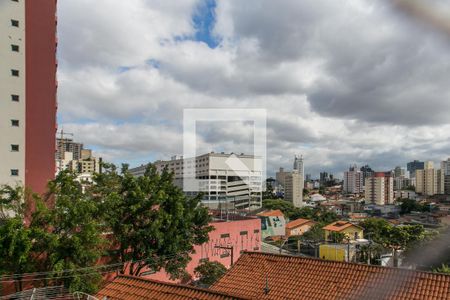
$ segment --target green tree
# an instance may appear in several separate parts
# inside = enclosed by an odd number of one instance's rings
[[[346,239],[346,235],[344,233],[340,232],[330,232],[330,234],[328,236],[328,240],[333,243],[341,243]]]
[[[433,271],[439,273],[449,274],[450,276],[450,266],[445,264],[443,264],[439,267],[434,269]]]
[[[174,279],[183,277],[185,273],[185,268],[190,259],[190,254],[194,251],[192,246],[202,244],[208,240],[208,233],[213,229],[209,224],[210,219],[207,209],[200,204],[201,195],[193,198],[186,197],[182,191],[173,185],[173,175],[165,170],[160,175],[151,163],[147,168],[143,176],[135,177],[129,173],[127,165],[123,165],[120,174],[114,165],[106,165],[103,173],[96,176],[92,192],[102,208],[105,225],[113,234],[118,249],[116,259],[122,262],[131,262],[121,271],[131,275],[138,275],[147,268],[157,271],[163,268]]]
[[[315,243],[321,242],[324,241],[324,230],[321,228],[323,227],[322,224],[316,224],[314,225],[299,238],[304,241],[309,241]]]
[[[268,199],[273,199],[274,197],[274,190],[271,183],[269,182],[267,182],[266,185],[266,189],[262,194],[262,198],[263,200]]]
[[[33,238],[32,231],[25,226],[24,218],[25,208],[25,196],[24,189],[20,186],[13,187],[9,186],[1,186],[0,191],[0,275],[20,274],[34,271],[34,267],[32,257]],[[23,288],[23,280],[22,276],[18,275],[14,277],[16,291],[21,291]]]
[[[76,179],[75,174],[65,171],[58,174],[56,178],[48,184],[48,193],[43,201],[36,201],[36,210],[33,214],[30,226],[35,242],[33,246],[33,252],[39,266],[40,271],[52,271],[49,281],[55,284],[62,284],[72,291],[80,291],[91,293],[96,291],[101,280],[101,274],[95,271],[81,271],[77,269],[95,266],[104,252],[105,242],[103,238],[99,221],[96,217],[98,213],[98,207],[88,193],[83,193],[81,185]]]
[[[397,201],[401,203],[400,208],[401,209],[400,213],[403,214],[411,213],[413,211],[422,212],[426,212],[430,210],[429,206],[426,204],[422,204],[412,199],[398,199]]]
[[[219,279],[225,274],[227,270],[225,266],[219,262],[215,262],[205,261],[197,266],[194,271],[195,275],[199,278],[198,283],[199,284],[208,287],[214,283]]]

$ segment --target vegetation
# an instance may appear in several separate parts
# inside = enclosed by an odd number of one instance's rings
[[[433,271],[439,273],[447,274],[450,275],[450,266],[445,264],[443,264],[439,267],[434,269]]]
[[[336,221],[340,218],[333,212],[323,208],[318,207],[316,208],[306,207],[298,208],[294,207],[292,203],[279,199],[272,199],[268,200],[263,200],[263,207],[267,209],[273,210],[277,209],[281,210],[286,217],[290,220],[294,220],[300,218],[310,219],[325,225]]]
[[[130,175],[125,165],[119,173],[114,165],[105,165],[105,173],[97,175],[93,184],[82,187],[75,175],[67,171],[61,173],[48,184],[48,192],[41,198],[35,195],[26,196],[22,187],[3,186],[0,190],[0,265],[0,275],[6,276],[31,272],[45,272],[43,276],[36,276],[32,282],[16,275],[10,278],[15,280],[17,291],[22,291],[25,283],[37,286],[44,284],[63,285],[72,291],[95,293],[102,278],[101,273],[97,267],[100,260],[108,251],[112,257],[111,263],[122,262],[124,266],[121,271],[137,276],[145,269],[159,270],[163,268],[174,278],[185,278],[185,268],[193,251],[193,246],[207,241],[210,229],[208,211],[199,204],[200,198],[186,198],[182,191],[172,185],[172,174],[165,171],[159,176],[153,166],[149,166],[144,176],[137,178]],[[35,208],[31,216],[26,217],[27,205],[31,205]],[[108,243],[105,232],[111,232]]]
[[[399,199],[396,201],[400,202],[400,206],[401,210],[400,213],[403,214],[411,213],[412,211],[421,212],[429,212],[430,210],[430,206],[426,203],[419,203],[418,201],[411,199]]]
[[[196,276],[199,278],[198,282],[197,282],[199,285],[208,287],[211,285],[223,276],[227,270],[225,266],[219,262],[215,262],[205,261],[196,267],[194,271]]]
[[[96,177],[97,185],[93,186],[92,193],[102,209],[106,227],[111,230],[117,243],[118,250],[115,259],[121,262],[131,262],[121,271],[131,275],[138,275],[147,268],[157,271],[163,268],[169,273],[172,279],[182,278],[187,264],[190,260],[190,255],[193,251],[193,245],[198,245],[208,241],[208,234],[212,229],[209,225],[210,218],[206,208],[199,206],[200,196],[193,198],[187,198],[180,189],[173,186],[172,181],[172,174],[164,170],[160,176],[153,165],[149,165],[143,176],[135,177],[130,174],[125,164],[119,173],[114,165],[105,166],[104,172]]]

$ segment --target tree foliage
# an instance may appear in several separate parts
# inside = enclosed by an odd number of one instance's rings
[[[340,218],[333,212],[323,208],[319,207],[312,208],[310,207],[306,207],[298,208],[294,207],[292,203],[284,200],[275,199],[263,200],[263,208],[273,210],[278,209],[282,211],[285,216],[291,220],[294,220],[300,218],[310,219],[320,223],[324,226],[325,225],[336,221]]]
[[[147,268],[157,271],[163,268],[174,278],[183,278],[185,268],[190,259],[190,255],[193,251],[193,245],[198,245],[207,241],[209,231],[213,229],[208,225],[210,220],[207,209],[200,205],[200,196],[193,198],[186,197],[181,190],[173,185],[173,175],[165,170],[160,175],[152,164],[148,166],[143,176],[135,177],[129,173],[127,165],[123,165],[120,174],[114,165],[105,166],[105,173],[97,175],[95,180],[97,184],[92,189],[92,193],[102,208],[105,226],[110,229],[117,243],[118,250],[116,259],[122,262],[132,262],[122,271],[132,275],[138,275]]]
[[[406,214],[410,213],[414,211],[419,212],[428,212],[430,211],[430,207],[428,204],[424,203],[423,204],[415,200],[411,199],[399,199],[396,201],[400,202],[400,213],[402,214]]]
[[[197,266],[194,271],[195,275],[199,278],[198,283],[199,284],[203,286],[207,286],[208,287],[214,283],[224,275],[226,271],[227,270],[225,266],[219,262],[215,262],[205,261]]]

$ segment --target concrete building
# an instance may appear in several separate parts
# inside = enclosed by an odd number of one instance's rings
[[[450,159],[449,157],[446,161],[442,161],[441,164],[441,168],[442,174],[441,183],[443,187],[443,190],[444,194],[449,195],[450,195]]]
[[[295,155],[294,160],[293,166],[293,170],[297,170],[300,175],[304,178],[304,163],[303,156],[301,155],[299,156]]]
[[[253,155],[216,153],[212,152],[192,158],[186,158],[174,156],[170,160],[164,161],[160,160],[155,162],[154,164],[158,172],[162,173],[165,168],[174,174],[174,184],[183,190],[185,180],[191,180],[195,178],[199,184],[195,191],[184,191],[189,195],[194,195],[200,192],[204,194],[203,202],[208,208],[215,209],[224,208],[241,210],[245,209],[254,210],[260,208],[262,204],[262,159]],[[143,165],[139,167],[130,169],[129,172],[135,176],[143,176],[147,166]]]
[[[395,167],[395,168],[393,172],[394,172],[394,178],[398,178],[405,177],[406,173],[404,168],[402,168],[399,166]]]
[[[434,165],[433,162],[425,162],[423,170],[416,170],[416,176],[415,174],[416,184],[416,193],[427,196],[432,196],[438,194],[443,194],[444,192],[445,176],[444,178],[442,170],[438,170],[434,169]]]
[[[81,152],[83,148],[83,144],[82,143],[74,142],[73,139],[65,138],[57,138],[56,141],[56,160],[64,160],[65,158],[65,153],[70,152],[68,153],[72,153],[72,158],[73,160],[77,160],[81,159]]]
[[[366,165],[360,168],[361,173],[362,171],[363,179],[363,186],[365,186],[366,182],[366,178],[370,177],[374,174],[374,170],[368,165]]]
[[[394,199],[400,199],[398,198],[405,199],[410,199],[417,200],[418,198],[418,194],[417,196],[416,192],[408,190],[397,190],[399,191],[394,191]]]
[[[0,156],[2,160],[0,167],[0,184],[7,184],[12,185],[23,184],[35,192],[44,193],[48,180],[54,179],[55,169],[56,94],[57,85],[56,80],[56,0],[45,0],[37,1],[31,0],[9,1],[3,0],[0,7],[0,147]]]
[[[298,170],[294,170],[285,176],[285,200],[289,201],[290,202],[296,207],[301,207],[304,205],[303,200],[303,194],[304,184],[303,177]]]
[[[415,160],[413,161],[408,163],[407,166],[407,171],[409,172],[410,178],[415,178],[416,174],[416,170],[423,170],[425,166],[425,163],[417,160]]]
[[[370,203],[380,205],[384,205],[393,204],[394,200],[394,196],[393,179],[390,172],[376,172],[371,177],[366,178],[365,197],[366,203]]]
[[[285,185],[285,177],[290,173],[283,170],[285,169],[280,167],[278,172],[276,172],[276,181],[281,185],[284,187]]]
[[[364,188],[363,181],[363,175],[361,171],[357,169],[356,165],[349,167],[349,171],[345,171],[344,174],[344,183],[343,190],[345,193],[358,194],[363,193]]]

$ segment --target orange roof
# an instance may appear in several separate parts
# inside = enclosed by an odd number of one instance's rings
[[[353,226],[361,229],[363,229],[359,226],[346,221],[337,221],[335,222],[330,224],[322,228],[325,229],[323,230],[339,232],[345,229]]]
[[[304,225],[308,223],[316,223],[313,221],[308,219],[304,219],[300,218],[286,224],[285,228],[289,229],[294,228],[299,226]]]
[[[332,261],[309,258],[288,256],[273,254],[250,252],[245,252],[229,271],[210,288],[219,292],[233,292],[240,296],[256,299],[361,299],[369,300],[384,299],[404,300],[409,299],[450,299],[450,275],[422,272],[402,269]]]
[[[265,217],[274,216],[283,216],[284,218],[284,215],[281,210],[277,209],[278,210],[274,210],[258,213],[257,216],[267,216]]]
[[[233,296],[223,292],[219,292],[190,286],[163,282],[131,276],[122,275],[117,277],[111,282],[106,285],[96,296],[99,300],[105,297],[109,300],[119,300],[138,299],[142,300],[169,299],[185,300],[190,299],[206,300],[213,299],[221,300],[226,299],[247,299],[245,298]]]

